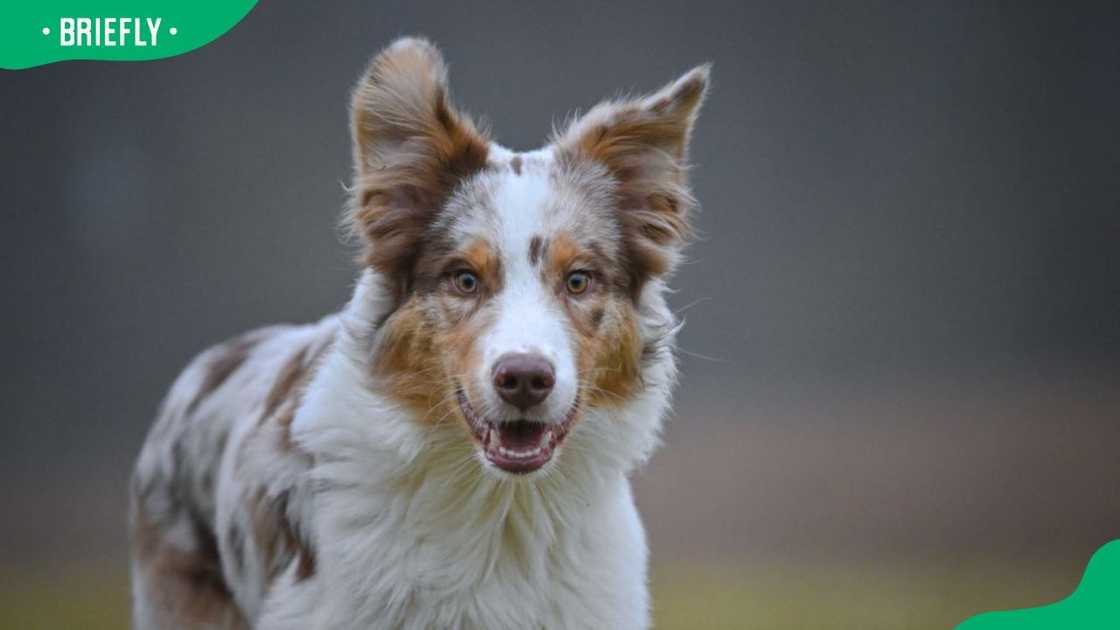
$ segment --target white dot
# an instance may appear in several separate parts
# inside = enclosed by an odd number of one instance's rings
[[[48,27],[42,27],[41,31],[43,35],[49,35],[50,33],[50,28]]]
[[[179,30],[175,27],[170,27],[169,32],[172,36],[177,35],[178,31]]]

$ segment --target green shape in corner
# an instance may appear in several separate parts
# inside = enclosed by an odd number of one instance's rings
[[[16,70],[67,60],[144,61],[180,55],[212,42],[238,24],[256,4],[256,0],[6,0],[0,3],[0,68]]]
[[[1091,558],[1081,582],[1070,596],[1053,604],[1036,608],[986,613],[972,618],[959,625],[956,630],[1111,630],[1120,629],[1120,540],[1115,540],[1101,547]]]

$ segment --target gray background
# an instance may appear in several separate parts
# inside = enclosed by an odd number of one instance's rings
[[[3,183],[0,468],[0,565],[124,564],[124,491],[131,463],[164,390],[189,357],[209,344],[264,322],[312,320],[344,303],[356,268],[335,226],[350,169],[346,109],[349,88],[370,55],[398,34],[423,33],[443,46],[458,103],[492,121],[497,140],[516,149],[537,146],[555,120],[622,90],[652,90],[697,63],[714,60],[714,85],[694,138],[695,187],[705,209],[673,302],[689,320],[681,338],[684,377],[666,447],[636,481],[657,562],[771,558],[925,558],[1050,554],[1081,567],[1091,550],[1120,534],[1120,260],[1120,20],[1114,4],[1036,7],[1023,3],[651,3],[590,3],[264,2],[225,38],[183,57],[148,63],[65,63],[1,76],[0,171]]]

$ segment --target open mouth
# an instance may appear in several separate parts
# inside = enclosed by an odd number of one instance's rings
[[[563,422],[557,424],[534,421],[525,419],[507,422],[492,422],[481,417],[475,412],[461,386],[457,391],[457,398],[461,411],[470,425],[474,436],[480,444],[487,460],[499,469],[514,474],[527,474],[540,469],[548,463],[559,445],[563,442],[573,423],[579,404],[578,397]]]

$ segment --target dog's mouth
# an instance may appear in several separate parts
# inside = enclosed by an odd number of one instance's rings
[[[579,406],[578,397],[562,422],[557,424],[524,419],[506,422],[496,422],[485,419],[475,412],[461,386],[457,390],[458,404],[487,460],[497,468],[512,474],[527,474],[541,469],[552,459],[557,449],[566,437],[576,417]]]

